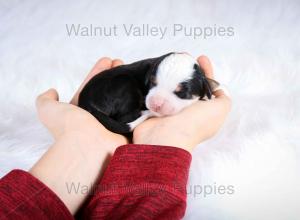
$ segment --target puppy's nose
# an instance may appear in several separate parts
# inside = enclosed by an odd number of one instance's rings
[[[165,101],[164,98],[157,96],[155,97],[151,97],[149,101],[150,107],[153,111],[158,112],[159,112],[164,104]]]

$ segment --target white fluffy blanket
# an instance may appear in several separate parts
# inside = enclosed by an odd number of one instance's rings
[[[209,0],[205,1],[143,1],[139,0],[115,1],[96,1],[88,0],[76,1],[2,0],[0,4],[0,131],[0,176],[15,168],[28,169],[45,151],[53,140],[37,120],[34,106],[35,96],[51,86],[59,91],[61,100],[68,101],[89,70],[98,58],[103,56],[118,57],[130,62],[140,59],[159,55],[171,51],[187,51],[195,56],[207,54],[213,62],[217,79],[228,86],[232,94],[233,106],[231,114],[220,132],[212,139],[199,145],[193,153],[193,158],[188,189],[188,206],[185,219],[254,219],[291,220],[300,218],[299,160],[300,134],[300,97],[300,61],[300,26],[299,17],[300,5],[298,0],[236,1],[232,0],[222,1]],[[170,28],[175,24],[183,24],[188,28],[199,27],[233,27],[234,36],[221,36],[203,37],[183,36],[182,32],[174,37],[170,31],[162,40],[157,36],[128,36],[124,33],[120,33],[116,36],[68,36],[66,24],[105,26],[139,25],[146,24]]]

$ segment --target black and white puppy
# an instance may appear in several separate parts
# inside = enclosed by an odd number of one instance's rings
[[[88,111],[102,123],[105,127],[113,132],[127,135],[131,133],[135,127],[148,118],[154,116],[158,117],[176,114],[186,107],[206,97],[210,99],[212,95],[212,90],[208,80],[195,60],[189,55],[185,53],[170,53],[159,57],[143,60],[127,65],[122,65],[102,72],[93,77],[85,86],[79,96],[79,106]]]

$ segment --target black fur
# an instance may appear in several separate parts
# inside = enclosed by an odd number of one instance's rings
[[[201,101],[206,95],[210,100],[212,95],[212,91],[210,86],[206,78],[202,69],[196,63],[194,66],[194,72],[192,77],[193,78],[189,80],[181,83],[180,84],[181,89],[178,91],[174,91],[174,95],[175,93],[179,98],[184,99],[190,99],[194,96],[198,96]]]
[[[145,97],[149,91],[150,83],[150,78],[151,72],[155,72],[159,64],[168,54],[159,57],[140,61],[127,65],[122,65],[102,72],[94,76],[84,87],[79,96],[79,101],[78,105],[89,112],[110,131],[121,134],[126,134],[130,133],[130,129],[127,123],[131,122],[140,117],[141,111],[146,109],[145,104]]]

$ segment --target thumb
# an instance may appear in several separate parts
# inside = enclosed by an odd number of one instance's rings
[[[47,119],[51,118],[51,115],[53,115],[53,112],[58,103],[59,105],[58,98],[58,94],[56,90],[52,88],[41,94],[37,97],[36,102],[36,106],[39,118],[40,119],[42,123],[47,124]]]

